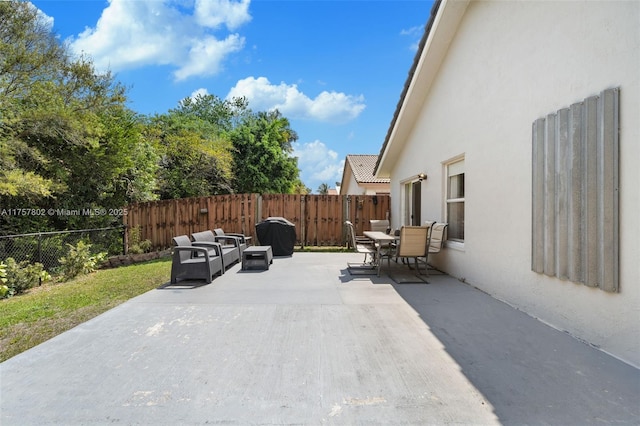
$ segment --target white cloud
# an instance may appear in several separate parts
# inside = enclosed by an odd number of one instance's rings
[[[407,29],[403,29],[400,33],[401,35],[418,36],[418,37],[422,35],[423,30],[423,26],[419,25],[420,26],[414,26]]]
[[[208,90],[205,88],[201,88],[197,89],[189,96],[194,99],[198,96],[205,96],[209,94]]]
[[[201,25],[208,27],[215,28],[224,23],[230,30],[234,30],[243,24],[248,22],[252,19],[248,12],[250,0],[242,0],[239,2],[234,2],[227,0],[195,0],[195,14],[197,22]]]
[[[424,26],[414,26],[407,29],[401,30],[400,34],[404,36],[408,36],[414,40],[408,48],[413,51],[417,51],[419,47],[419,42],[423,35],[424,31]]]
[[[207,37],[202,40],[195,41],[190,48],[186,62],[184,66],[175,72],[175,76],[177,80],[183,80],[189,77],[199,75],[215,75],[220,71],[221,63],[227,55],[233,52],[241,50],[244,44],[244,39],[235,34],[229,36],[224,40],[220,41],[211,36]]]
[[[49,16],[45,13],[40,10],[31,3],[29,3],[28,6],[31,10],[35,11],[36,14],[40,24],[42,25],[49,30],[52,31],[54,26],[54,18]]]
[[[293,143],[294,150],[293,155],[298,157],[298,166],[301,171],[301,178],[313,191],[322,183],[326,183],[331,187],[335,187],[335,182],[340,182],[344,166],[344,159],[338,159],[338,153],[328,148],[325,144],[317,140],[309,143]]]
[[[328,122],[345,122],[357,117],[365,108],[363,95],[355,96],[333,91],[324,91],[312,99],[298,89],[296,84],[287,84],[283,82],[277,85],[273,84],[265,77],[248,77],[238,81],[228,94],[226,98],[245,96],[249,101],[250,107],[255,110],[270,110],[277,109],[286,116],[292,118],[313,119]]]
[[[244,48],[244,38],[237,34],[223,34],[223,39],[213,35],[211,30],[223,23],[229,28],[235,28],[251,19],[247,11],[249,0],[234,2],[227,0],[161,0],[110,0],[94,28],[88,28],[70,41],[70,46],[73,52],[89,54],[98,69],[116,71],[151,65],[170,65],[177,68],[174,74],[175,80],[181,80],[194,76],[214,75],[220,71],[223,60],[230,54]],[[183,13],[193,7],[193,15]]]

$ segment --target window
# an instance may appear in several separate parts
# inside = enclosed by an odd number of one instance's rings
[[[465,186],[464,159],[446,164],[447,185],[446,192],[446,219],[448,223],[447,236],[448,234],[448,240],[463,243],[464,241],[464,228]]]
[[[404,184],[405,189],[404,190],[405,203],[404,210],[404,224],[407,225],[419,226],[421,223],[421,182],[413,180]]]
[[[618,292],[618,231],[619,203],[618,199],[619,113],[619,89],[613,88],[538,119],[533,123],[532,196],[532,270],[549,276],[553,276],[611,292]]]

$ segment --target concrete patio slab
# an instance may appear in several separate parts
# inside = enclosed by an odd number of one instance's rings
[[[131,300],[0,365],[0,421],[1,425],[174,424],[582,424],[592,423],[640,424],[640,371],[446,275],[431,276],[429,284],[396,284],[387,276],[350,276],[345,263],[360,261],[360,255],[323,253],[295,253],[292,257],[276,258],[269,271],[241,271],[239,264],[208,285],[189,282],[154,290]]]

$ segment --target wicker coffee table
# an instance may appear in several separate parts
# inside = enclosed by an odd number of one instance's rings
[[[242,260],[242,270],[253,269],[264,269],[268,270],[273,261],[273,254],[271,246],[249,246],[243,251]]]

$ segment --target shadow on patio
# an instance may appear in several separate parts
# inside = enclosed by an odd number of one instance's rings
[[[473,287],[444,274],[436,272],[429,277],[430,284],[392,284],[397,293],[412,307],[458,365],[468,379],[492,406],[502,424],[551,424],[578,425],[594,423],[637,424],[640,420],[640,370],[543,323]]]

